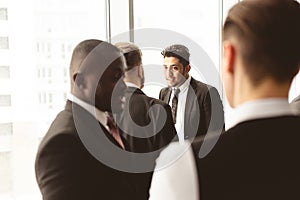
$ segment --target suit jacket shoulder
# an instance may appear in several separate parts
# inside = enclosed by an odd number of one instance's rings
[[[86,148],[80,139],[74,117],[78,117],[78,120],[84,120],[90,122],[82,128],[87,133],[92,131],[89,123],[98,123],[96,119],[89,113],[79,106],[68,101],[65,110],[58,114],[41,143],[36,157],[36,161],[35,165],[37,181],[41,191],[44,200],[50,200],[54,199],[59,200],[72,199],[76,200],[85,199],[135,199],[135,194],[134,182],[130,182],[132,177],[129,173],[122,172],[105,165],[94,157]],[[78,116],[73,112],[72,105],[79,109],[82,115]],[[112,190],[112,187],[119,191],[117,193]],[[98,144],[101,145],[101,140]]]
[[[283,116],[279,117],[252,120],[241,123],[221,135],[216,144],[208,155],[203,158],[199,158],[197,152],[195,152],[198,168],[201,199],[251,199],[259,197],[259,199],[298,199],[300,196],[297,191],[298,184],[300,180],[300,171],[299,173],[300,164],[296,159],[300,150],[298,143],[300,139],[299,131],[300,129],[300,118],[295,116]],[[201,142],[209,143],[210,141],[201,140]]]

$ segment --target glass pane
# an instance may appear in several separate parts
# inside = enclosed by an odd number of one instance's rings
[[[134,1],[134,16],[135,28],[148,28],[165,29],[174,31],[178,34],[181,34],[189,39],[189,42],[185,41],[180,41],[180,38],[166,38],[171,41],[168,45],[176,43],[184,43],[190,50],[191,56],[190,60],[192,66],[191,75],[197,79],[213,85],[218,88],[221,93],[221,81],[210,80],[212,78],[205,77],[204,66],[199,66],[198,62],[200,54],[201,53],[191,47],[195,45],[203,49],[211,63],[217,73],[213,77],[218,80],[219,73],[218,75],[220,60],[220,24],[221,20],[220,9],[220,1],[188,0],[183,1],[177,0],[166,0],[162,1],[156,0],[151,1]],[[154,45],[151,50],[143,50],[143,55],[146,81],[151,81],[152,74],[147,74],[147,66],[156,67],[160,67],[159,75],[163,75],[163,69],[162,65],[163,59],[160,53],[162,49]],[[145,92],[151,96],[158,97],[159,87],[153,86],[157,89],[149,88],[146,85]],[[163,38],[154,38],[158,41],[165,42]],[[151,39],[151,35],[148,35],[149,39]],[[153,94],[154,90],[156,90],[156,94]],[[218,82],[216,85],[212,82]],[[151,61],[149,63],[145,61]]]
[[[0,66],[0,79],[5,79],[10,77],[10,70],[9,66]]]
[[[0,107],[6,107],[11,106],[11,95],[0,95]]]
[[[8,19],[7,14],[7,8],[0,8],[0,20],[7,20]]]
[[[26,1],[20,0],[14,1],[1,1],[1,6],[7,8],[8,20],[4,23],[0,23],[0,29],[7,37],[0,37],[0,61],[0,66],[9,66],[9,75],[7,75],[6,68],[0,67],[1,77],[5,76],[5,80],[0,80],[6,85],[0,84],[0,94],[11,95],[11,106],[7,108],[1,107],[0,124],[11,123],[13,132],[10,136],[1,132],[0,143],[0,200],[40,200],[41,196],[35,180],[34,164],[37,148],[41,139],[47,131],[52,120],[64,106],[69,87],[69,65],[73,49],[81,40],[94,38],[106,41],[105,1],[93,0],[30,0]],[[1,49],[8,48],[8,39],[9,37],[9,49],[4,51]],[[0,103],[4,99],[0,98]]]
[[[0,37],[0,49],[8,49],[9,48],[9,44],[8,37]]]
[[[3,136],[12,135],[12,123],[1,123],[0,126],[0,136]]]

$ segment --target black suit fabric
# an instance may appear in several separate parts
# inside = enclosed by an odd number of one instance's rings
[[[203,136],[209,131],[207,130],[214,131],[223,130],[224,126],[224,118],[223,105],[218,92],[215,88],[211,86],[191,78],[190,84],[188,90],[185,106],[184,127],[184,138],[189,139],[194,137]],[[167,103],[169,102],[171,94],[171,87],[166,87],[161,90],[158,98]]]
[[[126,100],[126,104],[125,108],[129,112],[124,112],[120,119],[121,127],[125,133],[131,133],[125,136],[130,145],[133,152],[142,153],[152,152],[153,151],[158,150],[163,147],[170,143],[172,139],[176,136],[176,131],[172,121],[172,117],[171,110],[170,106],[162,101],[148,96],[143,93],[140,89],[132,87],[128,87],[125,93]],[[134,125],[138,125],[137,129]]]
[[[278,117],[253,120],[241,123],[222,134],[212,151],[205,157],[199,160],[198,153],[202,142],[194,143],[194,147],[197,163],[200,187],[200,200],[214,200],[219,199],[242,200],[255,199],[259,200],[272,199],[300,199],[299,187],[300,185],[300,166],[299,157],[300,147],[299,143],[300,139],[300,118],[295,116],[284,116]]]
[[[136,173],[136,182],[140,183],[139,186],[139,197],[141,200],[149,198],[149,190],[155,164],[155,160],[158,156],[160,151],[176,136],[176,130],[173,124],[171,110],[169,105],[157,99],[149,97],[143,93],[140,89],[132,87],[128,87],[125,93],[126,102],[124,111],[120,117],[120,126],[123,132],[128,134],[124,136],[132,148],[131,151],[137,153],[151,153],[154,155],[143,161],[136,161],[135,164],[140,166],[147,165],[147,171]],[[164,120],[163,116],[167,117]]]
[[[80,122],[81,130],[85,130],[82,134],[98,134],[90,124],[100,127],[105,135],[110,140],[116,145],[120,147],[118,144],[103,126],[88,112],[77,104],[68,101],[64,110],[58,114],[56,118],[51,125],[47,133],[40,144],[36,159],[35,167],[37,180],[39,186],[44,200],[68,200],[97,199],[136,199],[136,190],[135,183],[131,182],[132,178],[131,174],[120,171],[109,167],[96,159],[85,147],[80,137],[75,121]],[[77,109],[76,115],[73,111]],[[98,144],[101,145],[101,140]]]

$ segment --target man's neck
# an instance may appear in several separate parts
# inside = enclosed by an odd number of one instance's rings
[[[280,83],[276,83],[276,82],[270,79],[269,79],[256,86],[254,86],[250,84],[244,84],[244,87],[240,87],[235,93],[234,101],[234,105],[237,106],[246,102],[256,100],[270,98],[288,98],[288,95],[290,87],[290,83],[286,83],[284,84]]]

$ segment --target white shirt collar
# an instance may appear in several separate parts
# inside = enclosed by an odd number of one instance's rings
[[[104,112],[98,109],[94,106],[82,100],[70,93],[69,93],[67,97],[67,99],[68,99],[73,102],[79,105],[89,112],[91,114],[107,129],[108,129],[107,125],[107,121],[106,112]]]
[[[135,84],[130,82],[126,82],[125,83],[127,86],[128,87],[140,88]]]
[[[266,118],[288,115],[294,115],[294,113],[291,108],[289,104],[287,99],[283,98],[267,98],[265,99],[261,99],[247,102],[240,105],[234,109],[233,110],[229,117],[229,121],[228,119],[225,125],[226,125],[226,130],[227,130],[233,127],[239,123],[242,122],[255,119]]]
[[[180,90],[180,92],[183,92],[184,91],[189,87],[191,79],[191,76],[189,76],[188,79],[186,79],[184,83],[178,87]],[[172,88],[172,90],[174,89],[176,88]]]

